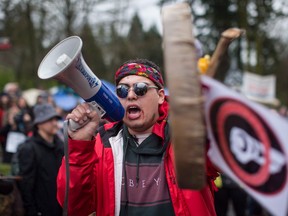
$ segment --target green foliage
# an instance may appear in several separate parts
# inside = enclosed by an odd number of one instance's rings
[[[98,21],[103,11],[95,16],[96,22],[88,22],[89,13],[94,10],[96,5],[104,0],[89,0],[85,1],[69,0],[64,2],[55,0],[27,1],[0,0],[0,11],[2,15],[0,22],[0,35],[8,36],[12,42],[13,48],[5,53],[0,53],[0,87],[3,87],[6,82],[13,81],[19,82],[22,88],[38,87],[47,88],[60,83],[54,80],[40,80],[37,75],[37,69],[42,59],[52,47],[62,39],[71,35],[79,35],[83,40],[83,46],[82,53],[87,64],[98,77],[112,82],[115,71],[124,62],[133,58],[146,58],[152,60],[164,71],[163,62],[162,37],[154,25],[147,32],[143,28],[142,22],[137,13],[132,18],[130,22],[126,18],[124,23],[121,17],[126,17],[125,8],[119,7],[119,1],[108,1],[118,7],[107,9],[108,18],[104,21]],[[286,67],[280,67],[282,61],[287,61],[283,54],[285,46],[276,37],[272,38],[269,34],[268,22],[284,15],[285,10],[277,11],[273,10],[273,3],[280,0],[267,0],[263,1],[247,0],[195,0],[187,1],[191,4],[196,37],[202,43],[204,54],[212,55],[220,38],[221,33],[228,28],[235,27],[244,28],[247,36],[236,41],[229,49],[229,56],[221,74],[216,74],[216,79],[223,81],[229,69],[229,63],[233,60],[238,63],[238,68],[243,71],[247,70],[251,72],[264,75],[273,73],[277,75],[277,93],[282,101],[288,102],[288,97],[282,92],[287,92],[287,82],[285,82],[287,76]],[[159,5],[176,2],[171,0],[159,0]],[[123,31],[128,27],[128,32]]]
[[[1,163],[0,166],[0,174],[6,176],[11,175],[11,164],[5,163]]]
[[[156,26],[152,26],[147,32],[145,32],[144,40],[145,50],[144,57],[154,62],[159,66],[162,71],[163,77],[165,80],[164,65],[163,59],[162,42],[162,38],[157,29]]]
[[[128,34],[120,34],[118,30],[119,19],[109,23],[111,29],[107,28],[107,23],[97,25],[92,27],[88,20],[88,13],[92,10],[92,6],[98,2],[97,0],[88,0],[86,5],[83,9],[83,11],[79,11],[76,0],[69,0],[62,2],[43,0],[43,5],[36,1],[16,2],[8,0],[1,1],[1,10],[4,14],[4,19],[0,21],[3,27],[0,32],[4,32],[11,40],[14,49],[7,52],[7,58],[4,62],[9,71],[11,76],[6,72],[1,80],[2,85],[9,81],[14,81],[19,82],[21,88],[24,89],[33,87],[46,88],[59,84],[56,80],[40,80],[37,75],[38,66],[43,58],[53,46],[65,37],[77,34],[82,38],[83,42],[82,54],[87,64],[98,77],[113,82],[114,73],[121,64],[126,61],[133,58],[147,58],[153,61],[163,68],[162,51],[161,45],[162,39],[157,29],[153,27],[146,32],[143,29],[142,22],[137,14],[132,18]],[[82,22],[76,19],[76,17],[81,17],[81,13],[84,14]],[[32,19],[33,16],[38,16],[39,19]],[[94,28],[99,30],[95,32]],[[90,7],[86,7],[89,3]],[[58,12],[59,16],[55,16]],[[113,13],[109,10],[108,13]]]
[[[0,65],[0,78],[1,76],[0,83],[0,92],[2,91],[6,83],[15,81],[15,77],[12,69],[11,68],[7,68],[3,66]]]
[[[107,74],[106,67],[103,56],[102,51],[102,50],[94,36],[92,31],[91,28],[88,23],[86,23],[83,28],[81,35],[82,40],[86,42],[83,45],[82,53],[85,61],[89,67],[95,74],[98,77],[103,79],[107,79]]]
[[[229,28],[234,27],[242,28],[246,30],[246,36],[238,40],[238,42],[233,42],[233,46],[229,47],[229,56],[226,63],[227,67],[222,69],[220,74],[216,74],[216,79],[223,81],[229,69],[229,63],[233,60],[239,64],[237,66],[242,72],[247,71],[261,75],[275,74],[277,78],[277,95],[280,100],[287,103],[288,99],[283,96],[283,92],[287,92],[287,83],[283,84],[283,77],[287,77],[287,72],[279,67],[280,62],[283,55],[284,47],[285,47],[277,37],[277,32],[274,37],[270,37],[270,33],[274,29],[269,26],[269,22],[275,22],[284,15],[285,9],[276,11],[273,6],[276,2],[281,4],[281,0],[267,0],[263,1],[247,0],[194,0],[191,4],[194,17],[194,25],[197,30],[197,37],[207,49],[206,53],[212,55],[223,31]],[[282,4],[283,8],[286,5]]]
[[[127,38],[127,45],[129,49],[128,51],[129,53],[128,57],[133,58],[131,59],[138,58],[145,58],[150,60],[154,62],[161,68],[163,68],[163,54],[161,44],[162,46],[162,38],[157,29],[156,26],[152,26],[147,32],[143,30],[142,23],[137,14],[134,14],[136,15],[132,18],[131,25]]]

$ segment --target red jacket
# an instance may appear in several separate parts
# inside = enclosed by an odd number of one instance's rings
[[[106,215],[115,216],[115,195],[114,162],[112,148],[107,146],[101,142],[100,135],[98,134],[96,139],[97,141],[95,146],[95,141],[81,141],[69,140],[69,148],[70,156],[69,160],[70,164],[70,178],[69,201],[69,209],[68,207],[69,216],[86,216],[93,212],[97,211],[97,216],[102,216]],[[174,209],[176,215],[215,216],[216,214],[214,208],[214,198],[212,188],[213,180],[216,174],[213,170],[213,167],[208,167],[209,171],[208,176],[210,183],[205,188],[200,191],[186,190],[180,189],[177,187],[174,167],[173,162],[173,148],[171,146],[167,149],[168,153],[165,160],[166,174],[169,189]],[[59,171],[57,183],[58,183],[58,200],[63,206],[65,190],[65,165],[63,161]],[[111,125],[106,125],[106,128],[111,127]]]
[[[117,192],[117,186],[122,177],[115,179],[116,172],[115,163],[118,168],[123,165],[119,160],[121,151],[115,150],[115,146],[119,146],[119,140],[123,140],[121,136],[122,123],[104,124],[104,133],[97,133],[96,141],[83,141],[69,140],[70,185],[69,192],[69,203],[68,208],[69,216],[86,216],[94,212],[99,216],[114,216],[117,208],[117,203],[120,203],[120,198],[116,196]],[[214,205],[214,194],[213,196],[214,183],[217,173],[211,163],[207,159],[207,186],[200,191],[196,191],[185,189],[181,189],[177,186],[174,165],[173,148],[169,145],[165,159],[165,166],[167,182],[175,215],[180,216],[216,216]],[[65,164],[63,160],[59,170],[57,182],[58,188],[57,197],[62,206],[64,202],[65,186]],[[153,133],[162,136],[163,126],[167,123],[162,119],[160,123],[154,126]],[[110,137],[114,137],[114,139],[107,140]]]

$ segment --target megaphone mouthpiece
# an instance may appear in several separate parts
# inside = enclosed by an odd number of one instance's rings
[[[56,61],[56,64],[61,68],[62,66],[62,68],[68,65],[69,65],[70,61],[71,63],[71,58],[64,53],[63,55],[62,53],[61,57],[60,55]]]

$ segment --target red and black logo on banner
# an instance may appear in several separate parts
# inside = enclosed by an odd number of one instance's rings
[[[211,129],[217,145],[225,161],[236,176],[252,189],[265,194],[273,194],[279,192],[284,186],[287,180],[287,168],[285,156],[282,149],[283,143],[280,143],[275,133],[265,121],[265,116],[259,116],[255,111],[245,104],[234,99],[228,98],[222,98],[213,102],[209,111],[209,120],[211,124]]]

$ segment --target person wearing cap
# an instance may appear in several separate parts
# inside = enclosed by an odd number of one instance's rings
[[[171,145],[168,117],[168,98],[164,92],[164,82],[159,67],[152,62],[144,59],[136,59],[124,63],[117,71],[115,75],[116,93],[125,110],[123,121],[105,124],[102,127],[98,127],[100,119],[97,113],[91,109],[87,103],[79,104],[67,117],[81,124],[88,119],[91,121],[77,131],[68,130],[69,137],[68,142],[70,170],[70,181],[68,201],[68,215],[86,216],[96,211],[96,216],[113,215],[163,215],[167,216],[176,215],[216,216],[213,195],[214,183],[217,173],[211,163],[207,163],[207,185],[201,190],[197,191],[180,189],[177,185],[174,166],[173,149]],[[58,190],[57,195],[59,201],[63,206],[65,199],[65,185],[66,179],[64,162],[62,162],[57,179]],[[96,138],[94,136],[97,129]]]
[[[57,135],[59,128],[58,124],[61,117],[58,114],[53,106],[49,104],[41,104],[35,106],[33,110],[34,115],[33,128],[33,135],[18,147],[17,151],[19,163],[19,174],[22,178],[18,184],[23,202],[25,213],[28,216],[40,215],[45,216],[58,216],[62,215],[62,209],[56,198],[56,180],[59,167],[64,153],[63,142]]]

